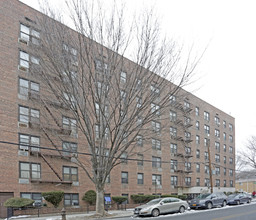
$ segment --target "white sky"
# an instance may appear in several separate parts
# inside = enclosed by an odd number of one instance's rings
[[[154,8],[160,17],[164,32],[185,44],[194,44],[194,48],[200,53],[207,44],[210,43],[206,52],[199,66],[196,71],[198,75],[195,77],[200,79],[189,87],[185,89],[207,102],[213,105],[234,117],[236,121],[236,149],[239,150],[243,148],[248,138],[252,135],[256,135],[256,95],[256,36],[255,22],[256,20],[256,0],[123,0],[129,10],[134,10],[146,6],[154,5]],[[32,7],[38,9],[37,0],[20,0]],[[50,0],[50,5],[55,6],[65,2],[63,0]],[[104,0],[105,3],[110,0]]]

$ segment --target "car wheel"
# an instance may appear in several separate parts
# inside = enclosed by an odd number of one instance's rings
[[[213,205],[211,204],[213,203],[209,202],[207,204],[207,209],[211,209]]]
[[[185,211],[185,207],[183,206],[182,205],[179,209],[180,214],[181,213],[184,213]]]
[[[235,203],[238,205],[240,205],[240,201],[239,200]]]
[[[153,209],[152,212],[152,216],[155,217],[159,216],[160,213],[158,209]]]
[[[251,199],[249,199],[247,203],[251,203]]]
[[[227,203],[224,199],[222,206],[223,207],[224,207],[228,204]]]

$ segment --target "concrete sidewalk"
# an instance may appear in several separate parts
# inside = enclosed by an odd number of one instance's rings
[[[126,217],[133,216],[133,209],[129,209],[125,210],[111,210],[107,212],[109,214],[103,218],[97,218],[94,211],[87,213],[83,213],[69,214],[69,212],[66,216],[66,220],[76,220],[95,219],[111,219],[121,217]],[[8,219],[11,220],[53,220],[62,220],[61,213],[59,215],[55,214],[51,215],[41,215],[40,217],[34,216],[15,216]]]

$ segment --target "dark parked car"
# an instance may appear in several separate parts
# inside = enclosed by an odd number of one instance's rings
[[[190,204],[190,208],[192,209],[201,208],[205,208],[210,209],[214,207],[221,206],[226,206],[227,202],[227,197],[224,193],[218,192],[216,193],[209,194],[211,193],[203,194],[199,195],[198,197],[192,200],[191,200]]]
[[[188,203],[185,201],[181,200],[177,198],[169,197],[165,197],[167,198],[161,198],[152,200],[149,202],[143,205],[139,206],[134,209],[134,214],[137,215],[142,216],[151,215],[154,217],[158,216],[161,214],[176,212],[178,212],[183,213],[188,207]]]
[[[236,194],[232,194],[228,196],[227,200],[227,204],[232,204],[237,205],[245,203],[250,203],[251,201],[251,199],[249,195],[245,193],[234,193]]]

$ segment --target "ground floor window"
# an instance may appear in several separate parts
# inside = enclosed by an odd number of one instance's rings
[[[64,194],[64,206],[78,206],[79,204],[79,194],[75,194],[69,193],[68,194]]]
[[[35,201],[35,203],[42,203],[42,197],[41,193],[20,193],[20,197],[22,198],[26,198],[31,199]]]

